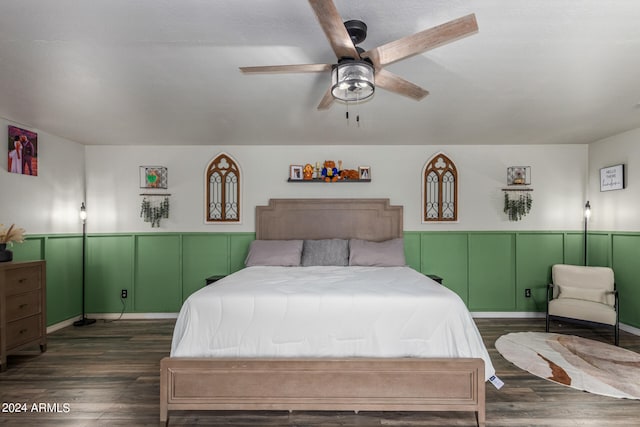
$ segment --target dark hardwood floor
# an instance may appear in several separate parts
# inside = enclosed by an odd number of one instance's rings
[[[0,424],[15,426],[134,426],[159,425],[159,361],[169,353],[174,321],[168,320],[102,322],[83,327],[68,327],[48,335],[48,351],[42,355],[35,351],[30,354],[9,357],[8,370],[0,374]],[[603,397],[561,386],[534,376],[513,366],[495,350],[494,343],[501,334],[519,331],[544,331],[544,319],[476,319],[498,374],[506,385],[499,391],[487,382],[487,424],[491,426],[640,426],[640,401]],[[448,413],[366,412],[357,414],[345,412],[175,412],[170,414],[170,425],[259,426],[471,426],[476,424],[473,413]],[[552,331],[582,336],[611,343],[612,339],[609,331],[576,326],[554,324]],[[621,331],[620,346],[640,353],[640,337]],[[16,412],[16,403],[27,412]]]

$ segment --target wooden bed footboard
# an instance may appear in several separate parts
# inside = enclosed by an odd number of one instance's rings
[[[272,359],[204,359],[167,357],[161,360],[160,405],[160,422],[167,424],[170,410],[270,410],[397,411],[474,411],[478,425],[485,426],[485,401],[484,360],[472,358],[448,359],[422,358]]]

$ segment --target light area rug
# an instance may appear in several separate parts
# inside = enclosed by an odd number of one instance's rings
[[[521,332],[505,334],[496,340],[495,346],[504,358],[521,368],[539,377],[573,388],[597,394],[619,398],[640,399],[640,354],[615,346],[575,336],[540,332]]]

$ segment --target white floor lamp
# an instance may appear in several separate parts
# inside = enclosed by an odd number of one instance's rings
[[[80,210],[80,218],[82,222],[82,318],[74,322],[74,326],[83,326],[92,324],[97,321],[94,319],[89,319],[86,317],[85,306],[85,297],[86,275],[85,268],[86,246],[86,223],[87,215],[86,208],[84,202],[82,202]]]

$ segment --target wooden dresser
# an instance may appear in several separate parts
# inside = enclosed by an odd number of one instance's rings
[[[42,352],[46,351],[46,270],[44,261],[32,261],[30,262],[12,262],[0,263],[0,371],[6,370],[7,364],[7,355],[27,347],[38,344]]]

